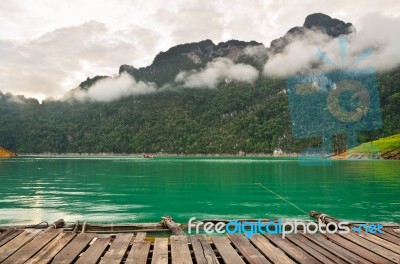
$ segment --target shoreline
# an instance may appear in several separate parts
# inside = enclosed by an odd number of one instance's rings
[[[199,153],[195,154],[159,153],[48,153],[20,153],[13,157],[9,157],[7,158],[30,157],[136,157],[145,158],[144,155],[149,155],[153,157],[240,157],[242,158],[250,157],[282,158],[292,158],[305,157],[298,153],[285,153],[277,155],[272,153],[249,153],[243,154],[223,153],[203,154]],[[346,151],[345,153],[337,154],[329,157],[326,159],[333,160],[399,160],[395,158],[386,158],[368,155],[358,154],[360,155],[346,155]],[[316,155],[311,157],[317,157]]]
[[[278,155],[274,155],[273,153],[245,153],[247,154],[239,153],[218,153],[206,154],[200,153],[192,154],[194,153],[189,154],[179,153],[55,153],[45,152],[43,153],[19,153],[18,156],[21,157],[31,156],[50,157],[95,157],[106,157],[110,156],[114,157],[123,156],[130,156],[135,157],[139,156],[142,157],[145,155],[151,155],[155,157],[298,157],[300,153],[286,153]]]
[[[138,157],[147,158],[144,156],[159,157],[244,157],[257,157],[280,158],[278,157],[287,158],[310,157],[319,158],[323,158],[324,156],[307,155],[303,155],[300,153],[245,153],[241,152],[237,153],[191,153],[187,154],[183,153],[162,153],[158,152],[154,153],[115,153],[111,152],[97,153],[60,153],[43,152],[39,153],[17,153],[16,156],[6,158],[31,157]],[[398,156],[389,157],[385,156],[380,153],[376,154],[366,153],[350,153],[346,150],[345,152],[333,155],[325,158],[331,160],[399,160]]]

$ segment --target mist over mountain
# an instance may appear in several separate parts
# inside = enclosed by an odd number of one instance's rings
[[[358,32],[352,24],[318,13],[307,16],[303,25],[291,28],[285,35],[271,42],[269,48],[258,42],[233,40],[216,44],[209,40],[179,45],[157,55],[150,66],[139,68],[129,65],[121,65],[116,76],[96,76],[85,80],[76,88],[67,93],[61,100],[45,100],[41,105],[35,100],[0,92],[0,145],[14,151],[28,153],[52,152],[63,153],[67,152],[86,153],[111,152],[122,153],[157,152],[176,153],[230,153],[247,152],[270,153],[277,149],[289,152],[296,152],[311,146],[320,146],[322,138],[298,139],[292,137],[285,79],[289,76],[314,71],[345,69],[364,51],[372,46],[373,52],[370,57],[360,62],[356,67],[374,67],[378,73],[378,84],[384,126],[378,130],[359,133],[359,141],[363,142],[381,136],[391,135],[400,131],[400,94],[398,88],[400,82],[399,53],[393,46],[397,39],[396,30],[380,35],[378,40],[369,36],[380,28],[371,26],[373,30],[368,33]],[[348,43],[346,65],[340,64],[339,36],[346,36]],[[337,66],[326,65],[315,54],[319,50],[333,60]],[[344,147],[346,135],[337,135],[334,140],[340,149]],[[377,19],[377,24],[391,28],[387,21]]]
[[[365,28],[360,34],[351,23],[332,18],[322,13],[317,13],[306,16],[303,26],[297,26],[289,29],[285,35],[272,41],[268,48],[261,43],[254,41],[246,41],[232,40],[215,44],[209,40],[175,46],[164,52],[160,52],[149,66],[140,68],[129,65],[121,65],[118,71],[119,75],[113,77],[97,76],[88,79],[80,84],[78,88],[67,94],[63,99],[91,99],[97,101],[108,101],[131,95],[136,95],[155,92],[160,90],[180,87],[193,88],[209,88],[214,89],[224,82],[241,82],[254,83],[258,75],[281,78],[317,69],[321,71],[330,71],[336,69],[352,67],[371,67],[381,71],[390,70],[400,64],[400,57],[393,43],[400,43],[398,35],[394,34],[397,30],[389,30],[382,35],[380,27],[371,27],[371,31]],[[341,65],[339,61],[341,57],[338,36],[345,36],[348,42],[345,65]],[[329,65],[325,64],[316,55],[317,51],[321,51],[337,65],[333,68]],[[103,91],[107,84],[91,92],[91,87],[98,83],[106,82],[114,87],[115,95],[107,89]],[[376,17],[376,21],[384,28],[392,29],[390,21]],[[358,57],[367,50],[371,50],[368,58],[360,60]],[[95,95],[99,93],[108,94],[109,98]],[[132,79],[127,78],[124,73],[130,75]],[[118,79],[121,75],[124,82]],[[356,60],[358,65],[353,65]]]
[[[133,80],[151,86],[148,90],[149,93],[156,91],[152,88],[156,86],[158,89],[162,89],[180,86],[192,88],[215,88],[222,82],[231,80],[249,82],[253,82],[257,77],[262,65],[258,65],[249,61],[248,50],[254,48],[264,48],[263,44],[253,41],[249,42],[234,40],[220,43],[216,45],[210,40],[200,41],[202,42],[184,44],[173,47],[166,51],[158,54],[151,65],[138,69],[130,65],[121,65],[119,69],[119,75],[115,77],[103,76],[96,76],[88,79],[80,84],[78,88],[67,94],[64,99],[97,99],[90,96],[90,90],[97,85],[105,81],[115,80],[115,84],[121,76],[126,76],[125,73],[131,76]],[[140,94],[135,89],[135,85],[131,85],[131,94],[135,95]],[[121,85],[116,84],[116,91]],[[82,96],[83,89],[86,96]],[[128,90],[125,95],[130,95]]]

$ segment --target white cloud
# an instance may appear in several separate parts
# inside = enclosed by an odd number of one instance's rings
[[[89,76],[102,75],[112,75],[118,72],[119,66],[123,64],[135,64],[135,58],[147,59],[150,63],[150,58],[142,55],[141,49],[157,45],[158,39],[157,33],[142,28],[132,27],[124,31],[113,32],[101,23],[93,21],[78,26],[58,29],[35,39],[24,42],[0,41],[0,68],[2,72],[0,76],[0,90],[17,94],[23,94],[36,97],[40,94],[48,96],[59,97],[69,90],[75,87]]]
[[[244,53],[247,55],[255,57],[262,57],[262,58],[266,56],[267,55],[267,51],[264,45],[259,45],[255,46],[249,46],[244,49]]]
[[[141,81],[137,82],[133,77],[126,73],[122,73],[121,75],[114,78],[105,78],[96,82],[96,83],[87,90],[75,90],[68,97],[63,99],[74,99],[82,101],[86,100],[99,101],[107,102],[119,99],[123,97],[134,95],[139,95],[151,93],[156,92],[156,88],[155,84],[151,83],[146,83]]]
[[[342,66],[340,48],[338,39],[333,39],[320,33],[307,30],[305,37],[292,39],[284,52],[277,54],[269,54],[269,59],[264,68],[264,74],[270,76],[283,76],[296,74],[307,68],[314,62],[318,61],[316,54],[319,50],[325,53],[328,58],[337,66],[333,67],[326,64],[321,65],[323,70],[327,70],[335,68],[346,68],[367,67],[374,68],[379,71],[387,70],[400,65],[400,53],[398,49],[400,45],[400,28],[396,25],[400,25],[400,18],[389,18],[377,13],[369,13],[360,20],[361,31],[353,33],[346,37],[348,41],[344,63]],[[370,47],[373,52],[358,63],[353,64],[364,51]]]
[[[362,50],[368,47],[367,45],[372,46],[374,50],[371,57],[361,62],[360,65],[365,66],[373,67],[379,70],[386,70],[394,67],[400,65],[400,53],[399,49],[400,45],[400,17],[394,18],[385,17],[378,13],[370,13],[362,18],[360,21],[361,30],[359,36],[355,36],[354,40],[352,40],[350,44],[357,46],[352,50]],[[354,56],[358,56],[358,52],[352,55]]]
[[[290,39],[291,43],[286,48],[284,52],[276,54],[270,54],[267,62],[264,68],[264,74],[270,76],[282,76],[295,74],[297,72],[309,67],[312,61],[317,61],[317,57],[315,55],[318,50],[318,48],[325,47],[329,44],[332,39],[329,37],[321,33],[307,30],[304,38],[298,39],[299,38]]]
[[[204,69],[198,71],[184,72],[180,72],[176,77],[176,82],[182,83],[184,87],[193,88],[216,88],[221,82],[231,80],[235,81],[251,83],[255,81],[259,75],[258,71],[250,65],[240,63],[236,64],[230,60],[226,58],[219,58],[208,63]]]

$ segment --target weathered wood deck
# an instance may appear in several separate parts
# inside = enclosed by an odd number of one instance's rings
[[[256,263],[303,263],[307,264],[320,263],[400,263],[400,230],[396,227],[384,227],[384,235],[370,235],[353,233],[346,235],[327,235],[317,234],[313,235],[297,234],[287,235],[287,239],[283,239],[278,235],[254,235],[250,240],[242,235],[212,236],[196,235],[192,236],[146,237],[146,232],[109,234],[87,233],[77,233],[58,228],[50,227],[46,229],[4,229],[0,234],[0,263],[14,264],[19,263],[100,263],[104,264],[121,263],[150,263],[154,264],[169,263],[195,263],[199,264],[212,263]]]

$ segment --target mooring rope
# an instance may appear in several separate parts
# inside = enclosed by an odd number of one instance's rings
[[[304,210],[299,207],[285,198],[280,195],[276,193],[270,189],[264,186],[263,184],[259,183],[253,183],[257,185],[258,185],[264,189],[270,192],[278,197],[291,205],[300,211],[304,213],[308,216],[309,214]]]
[[[321,222],[325,222],[325,218],[328,216],[325,214],[321,214],[318,218]]]

